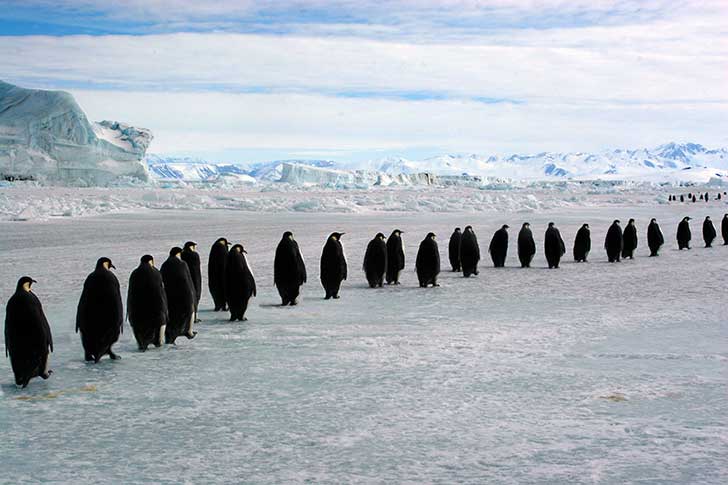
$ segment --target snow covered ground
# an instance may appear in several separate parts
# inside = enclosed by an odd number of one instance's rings
[[[255,213],[236,210],[161,210],[20,222],[0,221],[0,293],[3,305],[21,274],[36,277],[35,291],[43,301],[54,332],[53,377],[47,381],[33,381],[25,391],[15,390],[8,359],[0,359],[0,483],[226,483],[343,482],[348,483],[623,482],[724,483],[728,480],[728,326],[725,305],[728,247],[701,248],[700,223],[706,214],[718,222],[728,207],[723,203],[659,204],[653,194],[640,197],[612,194],[590,197],[576,195],[573,203],[541,206],[524,213],[509,205],[497,212],[447,212]],[[101,254],[113,258],[125,294],[128,276],[142,254],[151,252],[160,265],[169,248],[192,238],[200,244],[205,264],[210,243],[222,235],[245,244],[260,288],[244,324],[232,324],[210,310],[210,296],[204,291],[199,337],[175,346],[137,354],[128,325],[117,347],[124,360],[85,365],[78,336],[73,333],[75,309],[83,280]],[[484,257],[491,234],[505,222],[512,226],[507,269],[494,269],[484,260],[480,277],[467,279],[445,271],[440,289],[418,289],[412,265],[419,241],[430,229],[438,234],[444,263],[448,238],[454,226],[474,225]],[[408,264],[400,288],[367,289],[360,267],[366,242],[379,230],[388,234],[395,226],[405,231]],[[272,283],[272,254],[284,229],[295,232],[311,273],[300,306],[281,308]],[[324,301],[318,278],[318,257],[327,234],[342,230],[351,273],[339,301]],[[636,218],[641,238],[636,260],[609,265],[601,247],[610,220]],[[547,270],[542,252],[543,230],[550,219],[557,223],[567,243],[567,260],[559,270]],[[516,268],[515,235],[523,220],[531,221],[540,251],[531,270]],[[591,223],[594,250],[589,265],[568,262],[574,235],[581,222]],[[667,244],[659,258],[646,258],[645,229],[651,216],[661,221]],[[694,250],[678,253],[673,242],[677,222],[685,215],[693,215]],[[415,202],[421,194],[415,191],[404,198]]]

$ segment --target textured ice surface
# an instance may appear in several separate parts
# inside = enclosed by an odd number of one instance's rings
[[[56,349],[51,361],[57,374],[20,392],[12,384],[9,361],[0,358],[0,483],[282,483],[286,482],[343,483],[534,483],[726,483],[728,476],[728,329],[725,301],[728,247],[700,248],[698,223],[693,223],[694,250],[678,253],[674,242],[675,226],[682,216],[721,218],[726,206],[644,204],[636,206],[558,208],[535,213],[345,214],[257,214],[235,211],[165,211],[21,223],[0,221],[0,294],[4,304],[20,274],[32,275],[53,327]],[[73,333],[75,309],[84,278],[101,254],[113,258],[125,293],[129,274],[143,253],[155,254],[159,265],[170,247],[191,238],[199,243],[205,265],[209,246],[220,235],[245,243],[260,291],[250,308],[247,323],[228,323],[223,315],[210,312],[210,298],[204,290],[199,337],[176,346],[137,354],[128,325],[117,348],[124,360],[85,365],[78,336]],[[467,280],[446,271],[438,289],[418,289],[412,265],[418,242],[430,229],[438,234],[444,262],[447,238],[454,226],[474,225],[485,257],[489,238],[504,222],[516,229],[524,219],[531,221],[539,250],[533,269],[521,271],[512,245],[505,269],[493,269],[484,260],[479,277]],[[379,230],[388,234],[395,226],[403,230],[408,260],[401,287],[370,290],[360,269],[366,242]],[[272,254],[283,230],[294,230],[311,273],[300,306],[281,308],[272,283]],[[326,236],[335,229],[347,232],[343,239],[351,270],[339,301],[324,301],[318,278],[318,258]],[[609,265],[601,248],[606,229],[613,218],[636,219],[641,237],[636,260]],[[550,219],[560,227],[569,252],[561,270],[546,270],[542,249],[543,230]],[[594,250],[587,265],[568,262],[573,236],[583,221],[591,223]],[[667,244],[660,258],[647,258],[644,235],[650,216],[661,221]]]

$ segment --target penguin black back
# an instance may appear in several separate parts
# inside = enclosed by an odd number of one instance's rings
[[[196,249],[197,243],[191,241],[187,241],[184,246],[181,254],[181,258],[188,266],[195,290],[195,310],[196,312],[201,297],[202,289],[201,263],[199,254]]]
[[[518,234],[518,256],[522,268],[530,267],[531,262],[536,252],[536,245],[528,222],[524,222]]]
[[[457,272],[461,270],[460,251],[461,241],[462,235],[460,227],[456,227],[450,237],[448,248],[449,261],[451,265],[453,272]]]
[[[139,266],[133,270],[130,276],[127,297],[127,315],[140,351],[145,351],[151,343],[158,347],[163,343],[163,331],[168,322],[168,307],[166,294],[161,273],[153,265],[154,261],[152,255],[146,255],[141,258]]]
[[[638,237],[634,219],[630,219],[627,225],[624,229],[622,237],[622,258],[628,258],[633,259],[634,255],[634,252],[638,245]]]
[[[495,232],[492,238],[489,246],[489,250],[494,267],[504,267],[507,255],[508,243],[508,234],[507,230],[509,226],[504,224],[500,229]]]
[[[111,270],[114,266],[109,258],[103,257],[98,260],[94,271],[86,278],[77,309],[76,326],[76,332],[80,332],[85,355],[85,360],[98,362],[103,356],[108,354],[113,360],[119,357],[110,349],[121,335],[124,315],[119,282]]]
[[[648,227],[647,234],[648,246],[650,250],[650,256],[653,257],[658,256],[660,248],[664,243],[664,237],[660,227],[656,220],[657,219],[652,218]]]
[[[341,240],[341,236],[345,233],[333,232],[327,239],[322,251],[320,263],[320,279],[325,292],[325,299],[333,298],[338,300],[340,287],[343,280],[346,280],[348,273],[347,264]]]
[[[297,243],[293,238],[293,234],[288,230],[283,235],[276,249],[274,264],[274,281],[282,300],[282,305],[295,305],[300,292],[300,286],[307,281],[307,276],[304,261]]]
[[[440,261],[439,250],[434,233],[428,233],[424,240],[420,244],[416,259],[416,270],[420,287],[427,287],[428,285],[439,286],[437,282],[437,277],[440,271]]]
[[[170,250],[169,256],[162,265],[160,269],[167,298],[169,319],[165,332],[165,341],[170,344],[174,344],[177,338],[183,335],[190,339],[196,335],[192,330],[194,321],[195,295],[194,284],[187,264],[180,259],[182,248],[175,247]]]
[[[473,230],[472,226],[466,226],[462,234],[460,251],[461,267],[463,272],[463,276],[466,277],[479,274],[477,267],[481,257],[480,250],[476,235]],[[432,241],[436,243],[433,235]],[[424,240],[427,241],[429,236]]]
[[[549,224],[545,234],[544,243],[544,249],[548,265],[550,269],[559,267],[561,257],[565,254],[565,245],[559,230],[555,226],[554,222],[549,222]]]
[[[722,220],[721,225],[721,229],[722,237],[724,241],[724,245],[728,245],[728,214],[725,214]]]
[[[604,246],[607,253],[609,263],[610,262],[619,262],[620,260],[623,247],[623,235],[619,220],[615,220],[609,228],[605,240]]]
[[[31,379],[38,376],[47,379],[52,372],[48,368],[49,353],[53,351],[53,344],[51,331],[40,301],[30,289],[35,280],[25,275],[18,280],[15,292],[6,303],[5,336],[6,355],[10,357],[11,365],[17,385],[26,387]]]
[[[391,234],[386,243],[387,249],[387,265],[386,278],[387,284],[399,284],[399,277],[401,272],[405,266],[405,256],[403,244],[401,237],[402,231],[395,229]]]
[[[716,230],[710,218],[710,216],[706,216],[703,225],[702,229],[703,237],[705,244],[705,248],[710,248],[717,235]]]
[[[218,238],[211,248],[208,261],[208,285],[214,304],[214,311],[227,310],[227,305],[225,299],[225,268],[229,244],[226,238]]]
[[[574,243],[573,252],[575,262],[587,262],[588,256],[591,249],[591,240],[589,224],[585,223],[577,232]]]
[[[685,249],[690,250],[691,232],[689,221],[692,219],[689,217],[684,217],[678,226],[676,237],[678,244],[679,250]]]
[[[368,283],[371,288],[382,287],[388,263],[387,258],[387,248],[385,240],[386,239],[383,233],[379,233],[368,243],[364,257],[363,268]]]
[[[226,298],[230,311],[230,321],[243,321],[247,320],[245,316],[250,299],[257,295],[256,281],[248,263],[244,247],[240,244],[235,244],[231,249],[227,256],[225,288],[226,290]]]

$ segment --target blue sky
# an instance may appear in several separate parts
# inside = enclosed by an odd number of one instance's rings
[[[398,155],[413,158],[456,152],[494,153],[597,150],[608,147],[650,146],[664,142],[693,140],[708,145],[728,146],[728,7],[724,1],[528,0],[374,1],[251,1],[131,0],[116,2],[85,0],[0,1],[0,79],[23,86],[71,91],[92,119],[117,119],[150,128],[155,134],[152,152],[240,162],[282,158],[364,159]]]

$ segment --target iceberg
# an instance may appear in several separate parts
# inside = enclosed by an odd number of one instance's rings
[[[114,121],[90,122],[71,94],[64,92],[27,89],[0,81],[0,177],[6,180],[29,179],[45,183],[84,186],[100,186],[128,179],[145,182],[149,180],[146,164],[142,162],[147,149],[153,138],[151,131]]]

